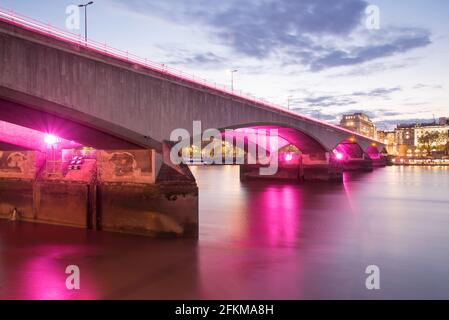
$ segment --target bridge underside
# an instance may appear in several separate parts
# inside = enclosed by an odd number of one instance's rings
[[[278,152],[277,159],[278,170],[275,174],[265,175],[260,175],[260,167],[270,167],[258,164],[251,164],[247,161],[241,167],[241,179],[245,180],[249,178],[284,179],[306,181],[310,180],[329,181],[343,181],[343,171],[371,171],[374,166],[384,166],[386,163],[385,159],[380,153],[377,145],[372,144],[364,151],[353,137],[342,141],[330,150],[314,137],[295,128],[271,125],[267,124],[248,127],[232,127],[233,132],[223,132],[222,139],[235,142],[245,140],[248,145],[257,145],[263,155],[271,153],[275,148]],[[251,148],[245,144],[245,151],[248,155]],[[259,153],[252,155],[252,159],[256,159]],[[273,144],[273,134],[274,134],[277,142]],[[269,137],[259,140],[260,135]],[[256,153],[254,146],[250,153]]]
[[[52,134],[70,141],[75,141],[85,146],[90,146],[99,149],[135,149],[152,148],[160,151],[160,145],[153,140],[147,138],[143,144],[142,139],[136,139],[137,135],[129,131],[101,121],[97,119],[90,119],[85,116],[76,117],[76,112],[71,112],[73,120],[65,114],[58,115],[54,113],[44,111],[36,106],[50,103],[39,99],[24,99],[30,101],[30,104],[17,103],[0,96],[0,120],[6,122],[32,129],[43,133]],[[57,106],[62,109],[62,106]]]
[[[157,150],[75,121],[70,120],[20,104],[0,98],[0,217],[10,218],[14,212],[18,212],[21,220],[57,224],[94,229],[142,234],[155,236],[166,235],[189,237],[198,237],[198,192],[196,184],[187,168],[175,171],[161,163]]]

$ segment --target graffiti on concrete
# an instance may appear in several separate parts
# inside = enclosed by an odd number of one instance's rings
[[[22,173],[25,171],[25,167],[27,159],[26,155],[24,153],[16,152],[4,152],[0,151],[0,171],[8,173]]]
[[[97,153],[97,168],[98,176],[101,181],[130,182],[143,183],[154,183],[154,175],[152,169],[153,166],[152,161],[152,150],[119,150],[111,151],[99,150]]]
[[[112,154],[111,158],[109,160],[110,163],[114,169],[114,174],[118,177],[129,176],[133,175],[134,172],[137,166],[137,164],[134,157],[131,153],[125,152],[117,152]]]

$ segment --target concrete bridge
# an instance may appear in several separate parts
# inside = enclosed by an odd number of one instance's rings
[[[229,128],[277,128],[280,136],[301,151],[294,161],[283,166],[288,172],[279,177],[300,179],[341,180],[342,169],[371,169],[374,163],[381,163],[380,151],[384,146],[379,142],[343,129],[228,90],[202,80],[191,78],[180,72],[91,41],[86,42],[78,36],[52,28],[38,22],[0,11],[0,128],[0,148],[4,165],[3,170],[0,163],[0,177],[16,180],[18,190],[29,190],[26,198],[10,190],[0,195],[0,214],[6,215],[22,204],[23,218],[86,227],[154,234],[165,233],[195,236],[197,232],[197,187],[187,166],[174,166],[168,159],[166,142],[174,129],[183,128],[191,130],[193,121],[201,121],[202,129],[213,128],[223,130]],[[61,195],[56,193],[62,183],[67,188],[67,182],[79,188],[75,196],[87,203],[83,210],[74,207],[70,209],[87,211],[74,219],[51,213],[57,211],[58,202],[54,205],[49,205],[49,200]],[[242,166],[242,178],[258,176],[250,166]],[[125,204],[134,198],[138,204],[130,208]],[[76,201],[68,198],[61,205]],[[42,204],[48,205],[43,214]],[[72,193],[64,191],[64,197]]]

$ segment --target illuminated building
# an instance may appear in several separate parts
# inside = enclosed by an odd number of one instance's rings
[[[362,113],[355,113],[348,115],[343,115],[340,125],[342,127],[360,134],[372,138],[376,138],[376,129],[373,123],[366,114]]]

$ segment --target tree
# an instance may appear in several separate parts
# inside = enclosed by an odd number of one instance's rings
[[[441,143],[443,134],[439,134],[441,133],[437,131],[430,131],[426,132],[421,136],[418,139],[419,144],[423,145],[425,149],[429,152],[431,152],[433,146],[439,145]]]

